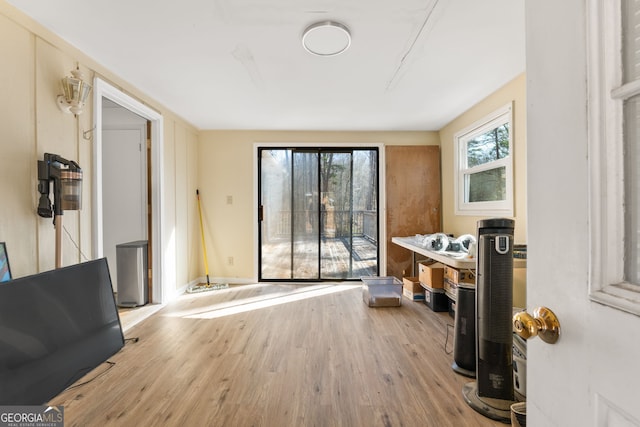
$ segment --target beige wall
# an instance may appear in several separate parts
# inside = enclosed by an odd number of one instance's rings
[[[514,163],[513,167],[514,177],[514,214],[515,226],[514,237],[515,243],[527,243],[526,201],[527,197],[526,166],[526,74],[522,74],[465,112],[440,130],[442,169],[442,182],[443,198],[442,202],[443,218],[443,231],[456,235],[476,233],[477,221],[486,217],[456,215],[454,201],[454,137],[456,133],[510,102],[513,101],[513,145]],[[514,305],[525,308],[525,297],[526,273],[524,269],[516,269],[514,276]]]
[[[257,237],[254,233],[254,142],[325,143],[379,143],[389,145],[442,145],[443,230],[457,235],[474,231],[477,218],[456,216],[453,211],[453,171],[452,142],[454,133],[509,101],[514,99],[516,242],[526,242],[525,202],[526,198],[524,121],[525,83],[523,74],[437,132],[342,132],[198,131],[182,119],[82,53],[0,0],[0,55],[8,66],[0,67],[0,86],[3,96],[0,102],[0,153],[4,162],[0,171],[0,241],[7,241],[15,277],[53,268],[55,232],[50,219],[39,218],[35,212],[38,198],[36,161],[46,152],[53,152],[78,162],[84,170],[83,208],[80,212],[66,211],[64,217],[65,233],[63,243],[65,265],[92,258],[92,202],[91,185],[93,150],[91,142],[82,138],[82,132],[92,128],[92,99],[80,118],[59,112],[54,99],[61,91],[59,80],[78,64],[89,78],[97,75],[162,113],[164,121],[162,243],[161,255],[164,268],[165,289],[171,292],[204,275],[195,189],[200,188],[210,277],[255,279],[255,258]],[[227,196],[233,197],[233,204],[227,204]],[[233,265],[228,264],[229,257],[234,257]]]
[[[202,200],[203,216],[210,273],[211,277],[255,279],[255,260],[257,237],[254,233],[254,186],[257,180],[254,174],[254,143],[275,143],[279,142],[296,143],[380,143],[388,145],[439,145],[439,140],[437,132],[299,132],[253,131],[202,131],[200,135],[198,167],[199,175],[198,179]],[[234,204],[227,204],[227,196],[232,196]],[[233,265],[229,265],[228,257],[234,257]]]
[[[93,148],[91,141],[83,139],[81,132],[92,129],[92,99],[90,99],[84,113],[77,118],[58,109],[55,99],[62,92],[59,80],[78,64],[88,80],[97,75],[163,114],[165,140],[163,182],[164,210],[162,214],[164,235],[165,289],[169,292],[185,285],[200,275],[199,266],[194,262],[199,256],[199,247],[188,234],[196,230],[197,214],[195,197],[189,197],[196,178],[197,130],[162,106],[22,14],[2,0],[0,0],[0,56],[4,65],[0,68],[0,152],[2,163],[0,170],[0,241],[6,241],[14,276],[19,277],[54,268],[55,232],[51,219],[37,217],[37,160],[42,160],[44,152],[52,152],[79,163],[84,172],[83,189],[83,207],[81,211],[64,211],[63,264],[67,265],[93,258],[92,249],[92,171]]]

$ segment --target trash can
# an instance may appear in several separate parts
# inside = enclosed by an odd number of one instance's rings
[[[148,241],[140,240],[116,245],[117,281],[117,305],[121,307],[134,307],[144,305],[148,303]]]

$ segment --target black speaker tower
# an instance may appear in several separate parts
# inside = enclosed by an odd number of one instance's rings
[[[463,388],[463,394],[468,404],[478,412],[490,418],[504,422],[510,422],[510,406],[514,403],[513,370],[512,364],[513,344],[512,319],[513,308],[513,243],[514,221],[510,219],[496,218],[478,221],[477,237],[478,247],[476,266],[476,346],[476,382],[466,384]]]

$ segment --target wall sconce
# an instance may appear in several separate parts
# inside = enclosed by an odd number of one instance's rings
[[[71,71],[72,76],[68,76],[62,79],[62,83],[64,94],[57,97],[58,106],[63,112],[72,113],[77,116],[82,113],[85,102],[87,97],[92,90],[92,86],[83,80],[84,74],[77,68]]]

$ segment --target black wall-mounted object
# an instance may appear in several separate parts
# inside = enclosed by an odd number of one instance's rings
[[[38,191],[40,195],[39,203],[37,211],[41,217],[49,218],[53,216],[53,212],[57,216],[62,215],[64,210],[79,210],[81,207],[82,171],[79,165],[74,161],[70,161],[56,154],[44,153],[44,160],[38,161]],[[51,184],[53,182],[54,202],[52,206],[49,196]]]
[[[38,191],[40,195],[37,211],[38,215],[45,218],[54,217],[55,237],[55,264],[56,268],[62,267],[62,231],[63,227],[62,220],[64,210],[80,210],[82,203],[82,170],[76,162],[68,160],[56,154],[44,153],[44,159],[38,161]],[[54,203],[51,205],[50,194],[52,182],[53,184]]]
[[[46,403],[80,378],[119,351],[124,345],[124,339],[113,293],[110,275],[106,258],[92,261],[16,279],[0,286],[0,405],[40,405]]]

